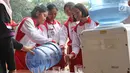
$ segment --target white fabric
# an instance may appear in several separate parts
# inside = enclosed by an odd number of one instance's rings
[[[0,0],[0,4],[3,4],[5,6],[6,10],[12,20],[12,10],[10,4],[10,0]]]
[[[72,46],[72,52],[73,52],[77,55],[78,54],[80,49],[81,41],[79,37],[81,33],[83,30],[92,29],[96,27],[95,21],[94,23],[91,19],[91,24],[89,24],[87,23],[81,26],[79,24],[77,27],[77,32],[74,31],[73,33]],[[86,36],[86,38],[87,38],[87,37]]]
[[[60,23],[59,25],[57,21],[56,24],[48,24],[47,22],[47,27],[46,29],[45,25],[41,25],[42,30],[43,28],[43,33],[46,37],[51,39],[55,41],[57,43],[59,43],[60,37],[61,28]]]
[[[69,29],[68,29],[67,28],[64,24],[62,27],[62,29],[60,35],[60,45],[66,46],[65,45],[67,41],[68,37],[69,34],[71,41],[72,39],[73,34],[72,36],[73,32],[73,27],[76,26],[77,22],[70,22],[69,21],[68,26]],[[69,30],[69,33],[68,31],[68,30]]]
[[[65,25],[63,25],[62,28],[60,35],[60,40],[59,45],[61,45],[65,46],[66,40],[67,42],[68,34],[67,29]]]
[[[22,26],[20,30],[24,33],[25,33],[24,37],[20,40],[20,43],[24,44],[22,45],[31,46],[35,46],[35,44],[41,44],[41,45],[47,42],[49,42],[53,40],[51,39],[46,38],[41,30],[36,28],[32,19],[31,18],[27,18]],[[17,29],[16,31],[16,36],[17,34]]]

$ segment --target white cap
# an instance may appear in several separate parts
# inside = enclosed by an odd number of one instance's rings
[[[0,4],[3,4],[5,6],[6,10],[12,20],[12,10],[10,4],[10,0],[0,0]]]

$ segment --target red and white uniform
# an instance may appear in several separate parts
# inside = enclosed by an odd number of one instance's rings
[[[73,48],[72,51],[74,53],[77,55],[79,53],[80,47],[81,44],[79,43],[81,43],[80,40],[79,36],[83,30],[89,29],[93,29],[98,25],[88,17],[89,18],[85,21],[87,22],[82,23],[81,21],[74,29],[73,35],[72,48]]]
[[[95,28],[97,24],[88,17],[86,21],[87,22],[81,23],[83,22],[79,22],[74,29],[73,33],[72,46],[72,52],[70,53],[75,54],[75,59],[72,60],[72,64],[74,65],[78,65],[78,64],[82,65],[82,57],[81,46],[80,48],[81,42],[79,36],[83,30],[90,29],[94,29]],[[87,37],[86,36],[86,38],[87,38]]]
[[[45,20],[44,24],[39,26],[44,30],[43,33],[44,31],[44,36],[48,37],[46,38],[51,38],[53,40],[58,44],[59,44],[60,36],[61,28],[61,24],[56,20],[55,20],[52,22],[48,21],[50,20]]]
[[[56,20],[53,20],[53,22],[51,22],[48,20],[46,20],[42,26],[41,26],[43,30],[44,28],[44,31],[43,31],[45,35],[49,38],[52,38],[58,45],[59,43],[59,41],[63,39],[60,39],[61,28],[61,24]],[[56,66],[61,66],[59,67],[64,68],[65,67],[64,54],[63,54],[62,58],[59,63],[55,65]],[[52,69],[51,67],[50,69]],[[53,66],[53,67],[54,67],[54,66]]]
[[[78,25],[78,22],[73,22],[73,20],[69,17],[68,19],[62,27],[62,31],[60,36],[61,37],[59,38],[63,40],[60,40],[60,44],[61,45],[65,46],[66,43],[67,42],[67,46],[68,46],[67,49],[67,54],[70,54],[72,51],[72,40],[73,36],[72,38],[73,34],[73,30],[77,23]],[[74,72],[74,65],[72,61],[71,62],[70,66],[69,64],[70,72]],[[67,41],[68,37],[69,39],[68,43]]]
[[[52,41],[51,37],[50,39],[45,37],[42,29],[39,28],[41,27],[36,27],[36,20],[32,18],[28,17],[26,19],[25,17],[18,27],[16,31],[16,37],[15,35],[16,40],[23,44],[23,45],[28,46],[35,46],[37,44],[44,44],[44,43]],[[27,69],[25,62],[25,57],[26,53],[25,52],[16,50],[15,55],[16,61],[16,65],[17,69]]]
[[[62,27],[61,36],[60,34],[60,39],[61,39],[59,44],[65,46],[67,40],[69,37],[69,40],[67,44],[69,46],[73,45],[72,44],[72,38],[73,30],[77,23],[78,22],[72,22],[74,21],[70,18],[69,18]]]

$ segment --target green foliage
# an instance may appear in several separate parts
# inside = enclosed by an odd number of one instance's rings
[[[89,2],[85,2],[83,3],[89,10],[90,6],[90,3]]]
[[[11,1],[11,5],[13,13],[13,20],[15,20],[17,22],[21,21],[22,18],[28,16],[30,16],[30,12],[31,12],[35,5],[34,3],[30,2],[29,2],[26,0],[9,0]]]
[[[67,17],[64,12],[65,11],[59,11],[56,18],[59,22],[60,21],[61,24],[65,24],[64,23],[67,19]]]
[[[63,0],[55,0],[53,3],[57,6],[58,10],[58,13],[56,19],[60,21],[62,25],[67,19],[67,17],[64,12],[64,6],[65,4]]]
[[[67,18],[67,17],[64,13],[64,8],[63,10],[64,4],[65,4],[63,0],[33,0],[30,2],[27,0],[9,0],[11,1],[11,5],[13,13],[13,20],[17,21],[15,22],[20,22],[24,17],[29,16],[30,16],[30,13],[35,6],[41,3],[46,5],[46,4],[50,3],[54,3],[58,8],[58,13],[56,19],[58,20],[63,24]]]

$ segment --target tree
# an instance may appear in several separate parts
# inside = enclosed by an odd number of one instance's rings
[[[31,12],[35,5],[34,3],[30,2],[29,2],[26,0],[11,0],[11,5],[13,13],[13,20],[17,21],[15,22],[20,22],[23,17],[30,16],[30,12]]]

